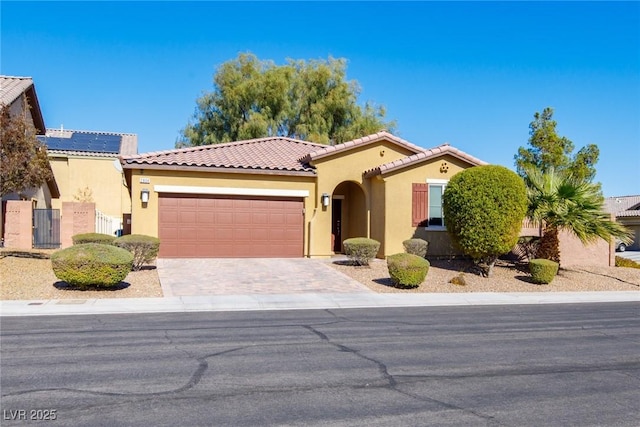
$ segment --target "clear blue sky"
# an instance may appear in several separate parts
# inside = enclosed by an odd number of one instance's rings
[[[386,106],[388,118],[397,120],[397,135],[427,149],[445,142],[488,162],[514,168],[513,158],[519,146],[526,146],[533,113],[553,106],[560,134],[572,140],[577,148],[595,142],[601,151],[596,180],[602,182],[605,196],[640,195],[640,2],[592,2],[349,2],[17,2],[1,1],[1,74],[33,77],[47,127],[138,133],[140,153],[173,148],[179,131],[194,113],[196,97],[212,88],[212,77],[217,66],[245,51],[281,64],[288,58],[313,59],[342,56],[348,60],[348,78],[357,80],[362,88],[361,99]]]

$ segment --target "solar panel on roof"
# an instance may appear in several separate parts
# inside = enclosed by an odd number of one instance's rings
[[[122,137],[121,135],[114,135],[91,133],[82,133],[74,132],[70,138],[50,137],[38,137],[49,149],[56,150],[62,150],[107,153],[119,153]]]

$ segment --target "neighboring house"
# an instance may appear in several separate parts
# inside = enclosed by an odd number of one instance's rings
[[[55,244],[59,237],[51,235],[50,228],[57,225],[58,219],[53,218],[50,213],[43,210],[51,209],[60,195],[55,176],[43,185],[37,188],[26,189],[18,193],[9,194],[2,197],[2,207],[0,211],[0,235],[3,243],[11,244],[30,248],[33,243],[32,229],[36,236],[42,237],[46,234],[46,241]],[[45,126],[33,80],[29,77],[0,76],[0,105],[9,105],[12,116],[26,113],[27,119],[34,128],[37,134],[45,134]],[[7,221],[7,201],[12,201],[11,214]],[[28,208],[24,206],[16,211],[17,201],[21,201],[27,204]],[[38,214],[32,217],[35,208]]]
[[[137,154],[137,135],[133,134],[68,130],[64,129],[46,129],[46,135],[38,137],[46,146],[53,172],[60,189],[60,200],[53,207],[58,208],[64,202],[95,202],[98,218],[106,221],[106,227],[96,230],[111,235],[126,224],[131,210],[131,199],[124,180],[118,156]],[[97,227],[100,228],[100,220]]]
[[[132,201],[132,232],[161,238],[160,257],[327,257],[342,251],[342,241],[352,237],[370,237],[381,242],[380,257],[404,251],[402,241],[414,237],[420,237],[430,242],[428,253],[432,256],[452,254],[453,250],[442,217],[441,195],[450,178],[464,169],[486,163],[447,144],[426,150],[386,132],[375,134],[334,146],[328,146],[282,137],[275,137],[125,156],[121,160]]]
[[[11,114],[16,115],[22,114],[26,111],[28,120],[33,126],[37,135],[43,135],[45,132],[45,126],[37,96],[33,80],[29,77],[0,76],[0,105],[9,105]],[[40,209],[51,208],[55,201],[53,200],[60,196],[59,191],[55,177],[41,187],[29,189],[21,192],[8,195],[2,198],[3,201],[10,200],[29,200],[33,202],[35,208]]]
[[[634,233],[634,241],[627,246],[628,249],[635,250],[640,250],[640,195],[634,196],[609,197],[605,201],[605,207],[607,211],[615,216],[616,221],[625,226]]]

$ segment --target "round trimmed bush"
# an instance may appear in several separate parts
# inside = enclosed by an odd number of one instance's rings
[[[414,238],[403,241],[403,245],[405,249],[405,252],[411,254],[419,256],[423,258],[426,256],[428,246],[428,242],[422,239],[418,238]]]
[[[97,233],[87,233],[83,234],[79,234],[72,236],[73,245],[91,243],[108,244],[106,245],[113,243],[115,239],[115,236],[105,234]]]
[[[557,274],[559,266],[557,262],[545,259],[534,259],[529,262],[529,268],[532,279],[534,283],[543,284],[549,284]]]
[[[427,260],[419,256],[407,253],[399,253],[387,257],[387,265],[390,277],[396,287],[403,288],[414,288],[419,286],[425,279],[430,265]]]
[[[139,270],[144,264],[148,264],[156,258],[159,251],[160,241],[159,239],[151,236],[143,235],[134,234],[130,235],[125,235],[116,239],[113,243],[113,245],[127,250],[133,254],[133,270]]]
[[[58,279],[77,287],[98,286],[108,287],[116,285],[123,280],[131,270],[133,262],[133,255],[127,250],[110,245],[87,243],[72,246],[58,251],[52,254],[51,260],[54,273]]]
[[[344,240],[343,242],[345,253],[351,261],[358,265],[369,265],[369,262],[375,258],[380,247],[380,242],[373,239],[365,238],[359,237],[361,238],[353,238]]]
[[[495,263],[499,256],[507,253],[516,245],[528,205],[527,190],[523,179],[514,172],[502,166],[492,165],[484,165],[466,169],[452,176],[443,194],[442,201],[446,228],[454,243],[464,254],[469,256],[480,266],[484,276],[490,277]]]

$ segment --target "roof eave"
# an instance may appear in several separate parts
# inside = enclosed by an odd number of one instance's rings
[[[31,112],[35,128],[37,129],[39,135],[46,135],[46,128],[35,89],[35,84],[32,84],[25,92],[28,99],[28,102],[31,107]]]
[[[322,148],[316,152],[311,152],[298,160],[304,163],[307,163],[352,150],[357,148],[364,147],[382,141],[389,141],[410,151],[416,154],[425,150],[386,131],[382,131],[375,134],[369,135],[339,144],[334,146],[330,146]]]
[[[152,170],[190,171],[199,172],[226,173],[242,174],[261,175],[268,175],[272,176],[276,175],[285,176],[303,176],[316,177],[316,171],[287,170],[267,169],[230,168],[220,167],[212,167],[202,166],[154,164],[128,163],[127,160],[120,157],[120,159],[123,169],[133,170],[137,169]]]
[[[449,155],[465,162],[473,166],[478,166],[487,165],[488,163],[467,154],[459,154],[457,149],[453,150],[445,149],[436,153],[430,154],[412,161],[392,166],[388,166],[382,165],[371,170],[365,172],[364,177],[368,178],[379,175],[383,176],[390,173],[428,161],[442,156]]]

